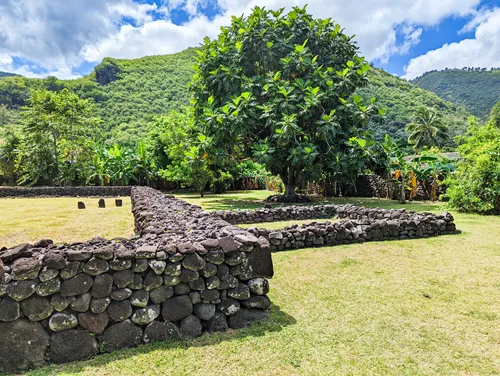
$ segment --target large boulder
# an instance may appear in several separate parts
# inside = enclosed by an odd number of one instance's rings
[[[0,372],[5,373],[9,373],[39,367],[45,365],[45,353],[49,344],[49,335],[40,323],[23,320],[16,320],[16,321],[5,323],[0,323],[0,331],[1,335],[0,346]]]
[[[17,320],[20,316],[20,306],[18,302],[9,298],[3,298],[0,302],[0,321],[10,322],[11,321]]]
[[[142,342],[143,333],[141,327],[134,324],[129,320],[127,320],[113,325],[107,329],[102,337],[102,347],[105,352],[111,352],[123,348],[134,347],[140,345]]]
[[[162,308],[162,316],[165,321],[177,321],[181,320],[186,317],[193,312],[193,306],[190,298],[186,294],[181,296],[177,296],[169,299],[164,302]]]
[[[93,278],[89,275],[81,273],[75,276],[62,282],[61,284],[60,291],[61,295],[66,297],[70,296],[74,296],[81,295],[89,291],[92,287],[94,282]]]
[[[50,302],[47,298],[37,296],[33,296],[21,302],[21,309],[24,315],[31,321],[40,321],[50,317],[54,309]]]
[[[143,339],[144,343],[148,343],[174,339],[178,339],[182,336],[177,326],[170,322],[166,321],[164,322],[154,321],[145,328]]]
[[[48,354],[49,360],[54,363],[63,363],[87,359],[98,354],[99,350],[98,344],[94,336],[88,330],[65,330],[67,331],[58,332],[53,334],[50,341],[50,348]]]

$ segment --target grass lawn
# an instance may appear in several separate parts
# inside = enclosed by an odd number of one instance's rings
[[[456,222],[462,234],[433,238],[369,243],[288,251],[273,254],[276,275],[271,281],[270,297],[273,304],[270,320],[243,330],[203,336],[195,339],[149,345],[100,356],[88,361],[48,367],[34,371],[29,375],[358,375],[500,375],[500,217],[455,214]],[[267,196],[262,192],[251,192],[249,203],[244,203],[245,193],[206,197],[202,200],[189,196],[189,200],[211,209],[232,206],[251,206],[258,195]],[[401,207],[388,201],[365,199],[343,200],[361,202],[368,206]],[[412,204],[405,207],[413,209],[443,211],[440,205]]]
[[[25,242],[33,243],[43,238],[49,238],[58,243],[76,241],[86,241],[98,236],[110,239],[116,237],[129,237],[133,235],[134,229],[133,217],[131,211],[130,197],[123,197],[123,207],[115,207],[114,199],[106,199],[107,208],[98,208],[98,198],[86,198],[18,198],[14,199],[4,198],[0,199],[0,246],[13,246]],[[86,205],[86,210],[77,210],[77,201],[83,201]]]

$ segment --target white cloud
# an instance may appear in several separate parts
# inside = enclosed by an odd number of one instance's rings
[[[340,23],[348,34],[355,34],[361,53],[369,59],[385,61],[392,55],[405,54],[415,45],[419,43],[422,28],[437,25],[444,17],[454,16],[477,15],[478,0],[365,0],[361,3],[350,0],[327,1],[323,0],[163,0],[161,7],[131,0],[22,0],[0,0],[0,53],[23,58],[61,75],[70,72],[84,61],[98,62],[106,56],[121,58],[135,58],[147,55],[172,53],[200,44],[205,36],[215,37],[219,32],[220,26],[229,24],[231,15],[248,14],[254,6],[265,6],[270,9],[308,5],[308,11],[316,17],[330,17]],[[168,18],[172,10],[183,10],[191,16],[183,25],[176,25]],[[215,5],[221,10],[221,14],[212,19],[205,17],[199,10],[208,4]],[[132,18],[135,25],[123,24],[123,17]],[[161,19],[153,19],[153,13],[162,15]]]
[[[475,29],[475,37],[472,39],[465,39],[457,43],[445,44],[441,48],[434,50],[428,52],[411,60],[405,68],[405,78],[410,79],[417,77],[430,70],[440,70],[446,68],[479,67],[500,67],[500,8],[479,13],[466,27],[468,31]]]

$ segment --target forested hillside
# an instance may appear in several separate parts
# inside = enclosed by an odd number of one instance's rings
[[[164,114],[189,103],[188,85],[193,75],[192,60],[195,49],[189,49],[180,53],[160,56],[150,56],[132,60],[123,60],[107,58],[86,77],[74,80],[61,80],[51,77],[42,80],[19,77],[5,77],[0,80],[0,103],[15,109],[27,104],[30,89],[43,87],[52,90],[60,90],[66,87],[77,93],[81,98],[90,99],[96,103],[96,113],[102,117],[105,129],[114,140],[121,142],[132,142],[141,138],[148,127],[148,123],[154,115]],[[364,98],[376,97],[382,106],[387,108],[386,121],[381,124],[371,124],[379,140],[387,133],[397,139],[406,139],[407,134],[404,128],[419,106],[436,106],[441,110],[452,130],[451,135],[461,134],[465,131],[468,114],[464,109],[414,85],[378,69],[373,69],[370,74],[370,85],[359,92]]]
[[[375,133],[377,139],[381,140],[386,133],[397,139],[402,139],[408,136],[405,127],[410,121],[416,110],[419,106],[433,107],[437,107],[444,116],[446,124],[450,127],[450,143],[454,136],[465,133],[467,126],[467,118],[471,115],[463,107],[454,103],[444,100],[433,93],[422,89],[415,85],[379,69],[372,69],[369,74],[369,80],[370,84],[367,87],[360,90],[360,94],[365,98],[376,97],[382,106],[387,108],[386,119],[383,124],[373,124],[372,127]]]
[[[500,70],[490,70],[475,68],[465,68],[461,70],[451,69],[440,71],[431,71],[411,81],[422,88],[433,92],[442,98],[454,103],[463,104],[466,109],[474,115],[483,119],[487,118],[492,108],[500,98]]]

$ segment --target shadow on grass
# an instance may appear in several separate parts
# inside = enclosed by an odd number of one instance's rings
[[[178,340],[158,342],[133,348],[119,350],[114,352],[100,355],[88,360],[56,365],[52,365],[31,371],[28,375],[36,376],[47,375],[58,375],[62,373],[75,373],[84,371],[87,367],[98,367],[109,363],[114,362],[155,351],[162,350],[179,349],[186,350],[193,347],[200,347],[216,345],[221,342],[232,341],[237,341],[247,337],[254,337],[263,336],[271,332],[280,332],[284,327],[295,324],[296,320],[291,316],[284,312],[277,306],[272,303],[270,315],[268,319],[260,322],[255,322],[249,327],[236,330],[229,329],[228,331],[219,333],[206,333],[199,337]]]

